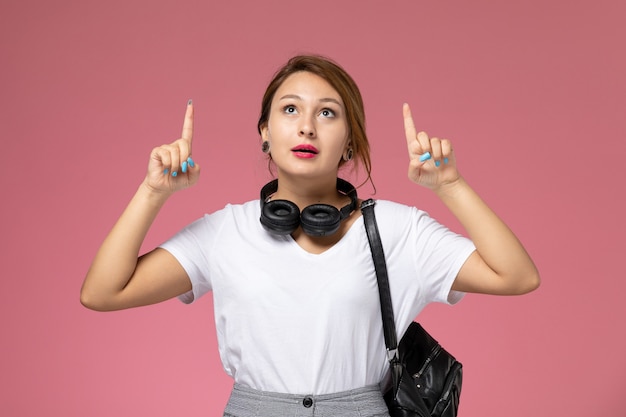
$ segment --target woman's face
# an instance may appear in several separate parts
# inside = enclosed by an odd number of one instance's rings
[[[320,77],[312,73],[302,71],[290,75],[278,89],[273,98],[267,125],[261,129],[262,139],[270,142],[270,153],[280,175],[291,175],[309,178],[337,175],[338,167],[343,154],[349,146],[348,127],[344,104],[340,96],[330,84]]]

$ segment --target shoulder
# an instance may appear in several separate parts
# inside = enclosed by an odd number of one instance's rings
[[[213,234],[222,230],[240,226],[244,227],[255,221],[258,223],[258,218],[260,214],[259,200],[251,201],[239,204],[227,204],[222,208],[206,214],[184,227],[180,232],[189,232],[199,234]]]
[[[227,204],[222,208],[204,215],[200,220],[209,221],[223,221],[229,218],[240,220],[257,217],[260,213],[260,205],[259,200],[252,200],[247,202],[236,204]]]
[[[429,217],[428,213],[415,207],[387,200],[376,200],[375,205],[376,220],[380,223],[399,226],[409,223],[415,224],[414,223],[422,218],[427,218]]]
[[[381,236],[389,242],[412,242],[417,245],[427,245],[431,244],[431,238],[436,240],[450,233],[449,229],[432,217],[425,211],[412,206],[386,200],[377,200],[375,207],[376,219]]]
[[[398,203],[393,201],[380,199],[381,200],[375,200],[375,205],[376,213],[386,214],[403,213],[407,213],[411,211],[416,210],[416,208],[404,204]]]

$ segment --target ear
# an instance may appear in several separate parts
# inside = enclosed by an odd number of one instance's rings
[[[270,136],[269,131],[269,129],[267,123],[261,127],[261,135],[262,141],[269,141]]]

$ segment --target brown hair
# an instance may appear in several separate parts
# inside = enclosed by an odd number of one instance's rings
[[[277,71],[267,88],[262,100],[261,111],[257,126],[259,133],[268,122],[272,100],[276,92],[285,80],[292,74],[303,71],[317,75],[329,83],[337,92],[344,103],[348,128],[348,132],[355,158],[362,164],[367,174],[367,179],[363,182],[371,181],[371,171],[370,148],[365,129],[365,117],[363,101],[357,85],[348,73],[336,63],[325,57],[314,55],[300,55],[292,58],[281,68]],[[343,165],[345,161],[342,159],[339,166]]]

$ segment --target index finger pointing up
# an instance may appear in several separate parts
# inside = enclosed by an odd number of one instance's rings
[[[417,132],[414,123],[411,113],[409,105],[406,103],[403,104],[403,109],[404,125],[406,138],[408,143],[410,143],[415,140],[417,136]]]
[[[418,134],[416,129],[414,123],[410,109],[409,105],[406,102],[403,106],[403,111],[405,132],[409,156],[411,159],[424,153],[424,151],[418,139]]]
[[[193,136],[193,122],[194,112],[192,100],[190,99],[188,102],[184,120],[181,138],[186,140],[191,143]]]

